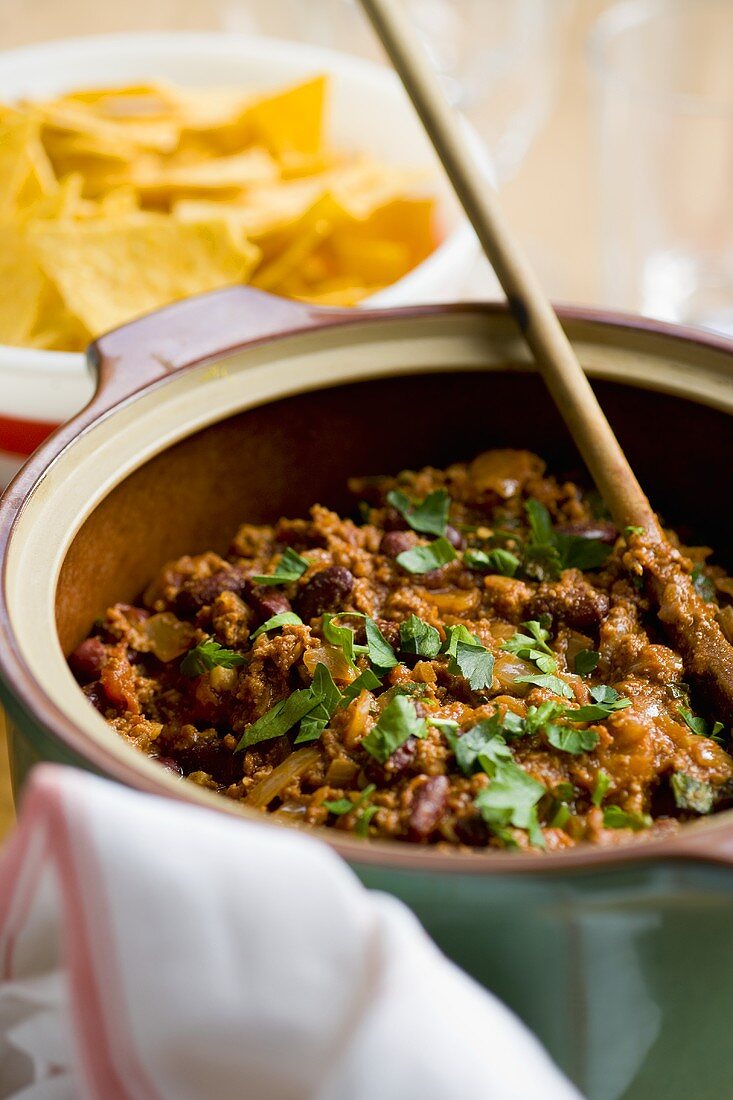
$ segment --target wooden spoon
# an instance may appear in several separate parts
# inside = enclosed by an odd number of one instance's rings
[[[425,52],[397,0],[359,0],[404,85],[464,209],[507,296],[508,303],[549,390],[619,529],[634,528],[629,534],[628,569],[646,577],[659,608],[659,616],[684,662],[687,674],[703,689],[727,724],[733,723],[733,650],[720,629],[713,606],[705,603],[694,589],[686,560],[670,545],[605,416],[553,308],[503,216],[495,190],[485,181],[470,152],[459,117],[450,107]]]

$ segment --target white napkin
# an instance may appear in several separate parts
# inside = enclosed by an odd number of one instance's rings
[[[392,897],[365,890],[350,869],[319,840],[135,792],[74,770],[44,764],[35,771],[23,802],[18,826],[0,858],[0,1096],[32,1100],[436,1100],[530,1100],[579,1100],[535,1039],[507,1009],[442,956],[407,909]]]

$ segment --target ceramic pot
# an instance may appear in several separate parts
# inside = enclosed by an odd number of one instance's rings
[[[32,762],[45,758],[85,767],[147,791],[208,805],[226,813],[252,813],[172,775],[122,742],[84,698],[63,661],[110,603],[133,600],[165,560],[210,548],[224,551],[237,525],[304,513],[311,502],[346,507],[345,477],[462,459],[490,446],[528,446],[566,470],[578,457],[508,315],[501,306],[448,306],[372,312],[322,311],[236,287],[176,305],[104,336],[89,352],[100,382],[92,404],[36,451],[0,503],[0,689],[8,713],[13,776],[18,787]],[[553,854],[439,853],[417,845],[363,841],[320,831],[368,885],[391,891],[410,904],[441,948],[520,1013],[590,1100],[717,1100],[733,1069],[727,1019],[733,980],[733,815],[729,812],[687,826],[667,839],[641,839],[610,851],[584,847]],[[569,311],[563,321],[642,482],[668,521],[692,526],[721,551],[733,545],[733,515],[724,497],[732,467],[733,347],[712,337],[620,317]]]

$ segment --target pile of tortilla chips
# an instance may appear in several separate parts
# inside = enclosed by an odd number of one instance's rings
[[[58,350],[80,350],[97,334],[174,300],[228,284],[249,283],[278,294],[324,304],[351,305],[402,277],[435,248],[434,200],[420,193],[418,174],[327,149],[324,140],[325,77],[317,77],[292,88],[257,97],[232,89],[185,89],[155,84],[80,91],[47,101],[0,107],[0,343]]]

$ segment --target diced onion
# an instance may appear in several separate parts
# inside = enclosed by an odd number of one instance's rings
[[[320,758],[320,751],[317,747],[311,746],[297,750],[290,755],[265,778],[251,790],[244,801],[248,805],[257,808],[264,808],[274,799],[296,778],[306,773]]]
[[[151,650],[155,657],[164,662],[172,661],[187,651],[195,643],[196,633],[191,624],[178,620],[171,612],[163,612],[154,615],[147,619],[143,625],[144,632],[149,641]]]
[[[348,661],[342,650],[334,646],[324,645],[306,651],[303,658],[303,662],[312,676],[318,664],[324,664],[328,669],[335,682],[351,683],[358,674]]]

